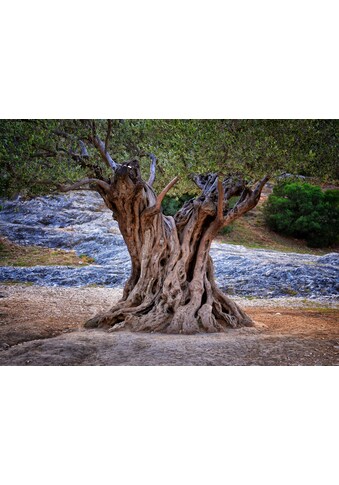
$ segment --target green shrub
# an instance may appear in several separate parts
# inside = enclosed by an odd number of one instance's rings
[[[295,182],[276,185],[273,192],[269,197],[264,210],[265,219],[269,227],[275,231],[284,235],[305,239],[310,247],[327,247],[337,242],[339,235],[339,190],[329,190],[323,191],[320,187],[311,185],[307,183]]]
[[[185,202],[194,197],[194,195],[187,193],[182,194],[184,195],[178,196],[172,196],[166,195],[162,203],[163,212],[165,215],[169,215],[174,216],[177,211],[182,207]]]

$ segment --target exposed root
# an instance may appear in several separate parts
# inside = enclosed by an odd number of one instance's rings
[[[216,321],[215,317],[213,314],[213,308],[212,306],[208,304],[204,304],[200,309],[198,312],[198,317],[201,324],[204,330],[209,333],[221,332],[225,331],[225,327],[224,327]]]
[[[121,323],[116,324],[108,330],[108,332],[112,332],[120,330],[124,328],[125,328],[125,322],[121,322]]]
[[[171,312],[167,304],[164,303],[163,295],[154,301],[152,307],[145,311],[142,305],[131,307],[128,305],[128,301],[123,302],[112,308],[110,312],[99,315],[87,321],[85,325],[86,328],[106,328],[113,332],[123,329],[127,329],[134,332],[158,332],[172,334],[193,334],[205,332],[209,333],[224,332],[229,328],[237,328],[245,326],[254,326],[253,321],[242,311],[240,307],[230,300],[219,290],[215,298],[209,298],[209,302],[201,303],[201,296],[198,309],[194,303],[194,298],[186,304],[177,307],[175,311]]]

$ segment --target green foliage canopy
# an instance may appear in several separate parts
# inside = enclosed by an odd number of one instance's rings
[[[257,179],[265,173],[276,174],[284,172],[334,179],[339,178],[338,161],[338,124],[336,120],[96,120],[95,128],[102,141],[107,141],[108,149],[113,159],[120,162],[136,158],[140,160],[143,173],[147,177],[149,169],[149,153],[154,153],[158,159],[156,189],[162,188],[170,179],[178,174],[181,178],[173,193],[178,196],[196,190],[188,174],[215,171],[222,173],[241,172],[251,180]],[[92,126],[91,120],[0,120],[0,161],[1,175],[0,190],[3,195],[9,195],[23,190],[31,194],[47,192],[58,183],[71,182],[86,176],[109,178],[111,174],[90,142]],[[86,158],[77,155],[81,152],[81,142],[86,145],[87,154]]]

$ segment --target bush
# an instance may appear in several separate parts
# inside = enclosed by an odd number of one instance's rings
[[[165,215],[169,215],[174,216],[178,210],[182,207],[185,202],[194,197],[194,195],[187,193],[182,194],[184,195],[178,196],[172,196],[166,195],[162,203],[163,212]]]
[[[320,187],[311,185],[307,183],[294,182],[277,185],[268,199],[264,212],[266,221],[269,227],[275,231],[284,235],[305,239],[307,243],[310,247],[327,247],[337,242],[339,235],[339,190],[331,190],[323,191]]]

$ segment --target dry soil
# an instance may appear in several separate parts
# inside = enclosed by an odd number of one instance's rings
[[[121,290],[102,288],[48,288],[18,285],[2,285],[0,291],[0,365],[229,365],[339,365],[339,310],[332,306],[290,298],[270,300],[237,300],[256,322],[256,327],[236,330],[231,329],[222,334],[201,334],[193,336],[133,333],[126,331],[111,333],[101,330],[84,330],[83,322],[97,313],[108,309],[121,296]]]

